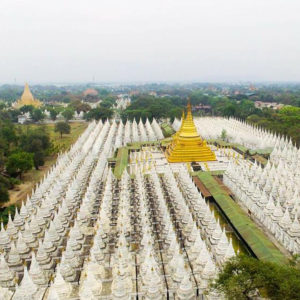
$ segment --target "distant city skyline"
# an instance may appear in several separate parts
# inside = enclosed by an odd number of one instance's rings
[[[61,1],[57,0],[47,1],[28,0],[23,2],[12,0],[2,0],[0,4],[0,35],[1,41],[0,84],[24,84],[71,83],[69,84],[96,82],[100,83],[187,82],[300,82],[300,20],[298,16],[300,9],[300,2],[293,0],[229,0],[225,1],[221,0],[157,0],[147,1],[135,0],[123,1],[119,0]]]
[[[242,81],[198,81],[193,81],[113,81],[93,82],[89,81],[83,82],[85,81],[71,82],[64,81],[58,82],[34,81],[30,82],[26,81],[22,82],[0,82],[0,86],[7,85],[24,87],[27,82],[31,86],[37,86],[39,85],[44,86],[48,85],[61,86],[75,85],[74,86],[78,85],[89,86],[116,86],[137,85],[135,86],[153,84],[178,85],[182,85],[199,84],[203,85],[207,84],[208,85],[212,84],[221,85],[239,85],[243,86],[252,85],[283,85],[287,84],[296,85],[300,84],[300,80],[298,81],[289,81],[291,80],[283,81],[246,81],[248,80]]]

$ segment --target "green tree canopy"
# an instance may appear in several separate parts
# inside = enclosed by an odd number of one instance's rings
[[[182,115],[182,110],[183,112],[182,108],[178,107],[174,107],[176,108],[172,108],[169,113],[170,119],[171,117],[170,121],[173,122],[175,118],[180,119]]]
[[[9,156],[6,164],[6,168],[7,172],[11,175],[19,175],[20,179],[21,179],[23,173],[28,170],[32,169],[33,165],[34,165],[33,160],[33,155],[32,153],[24,152],[16,152],[18,153],[14,153]]]
[[[2,172],[4,168],[5,162],[7,158],[7,157],[10,153],[17,145],[18,139],[15,128],[14,124],[7,120],[2,121],[0,118],[0,172]]]
[[[300,107],[288,106],[284,106],[286,107],[281,108],[278,113],[281,120],[284,121],[287,127],[290,127],[296,124],[300,124]]]
[[[62,114],[66,121],[68,121],[72,119],[74,115],[74,110],[72,108],[69,108],[65,109],[62,113]]]
[[[7,207],[6,207],[0,211],[0,219],[3,220],[4,225],[8,223],[9,215],[9,214],[14,215],[15,213],[15,205],[11,205]]]
[[[55,132],[59,132],[61,136],[61,139],[63,134],[69,134],[71,129],[70,125],[68,124],[70,123],[64,122],[57,122],[55,125]]]
[[[1,110],[0,113],[0,119],[4,121],[5,119],[5,121],[16,122],[18,121],[18,117],[21,113],[20,110],[16,109],[12,110]]]
[[[81,95],[78,95],[67,92],[63,92],[59,95],[54,95],[54,97],[52,97],[52,100],[60,102],[69,103],[73,101],[79,100],[80,102],[81,98]]]
[[[32,105],[25,105],[21,107],[20,110],[22,113],[26,113],[28,112],[32,113],[34,109],[34,106]]]
[[[100,105],[103,108],[110,108],[115,104],[117,97],[112,95],[108,95],[104,97],[101,102]]]
[[[4,177],[5,176],[0,175],[0,204],[3,203],[7,202],[9,200],[8,187],[10,185],[9,180]]]
[[[227,299],[234,300],[252,299],[251,297],[259,291],[266,294],[269,299],[279,300],[284,299],[300,299],[300,271],[297,267],[289,265],[278,265],[274,263],[260,261],[254,258],[246,256],[238,256],[231,259],[224,265],[215,282],[211,286],[212,288],[217,290],[226,296]]]
[[[37,122],[42,120],[46,117],[45,116],[42,110],[38,108],[35,108],[31,113],[31,117],[33,121]]]
[[[84,118],[87,120],[99,120],[101,119],[103,121],[112,117],[114,112],[113,111],[112,109],[103,107],[98,107],[94,109],[92,109],[87,113],[85,114]]]
[[[172,102],[173,100],[177,103],[181,103],[178,97],[155,97],[147,95],[140,95],[133,97],[132,104],[121,113],[121,116],[124,122],[127,119],[133,120],[134,118],[138,121],[141,117],[144,123],[146,119],[146,116],[150,119],[154,117],[158,119],[163,118],[174,118],[175,116],[179,117],[182,113],[183,107],[179,107]]]
[[[92,109],[90,105],[86,103],[82,103],[81,100],[75,100],[73,101],[69,104],[69,107],[74,110],[78,113],[82,112],[80,111],[87,112]]]
[[[223,128],[221,134],[221,138],[223,141],[227,141],[227,131],[224,129]]]
[[[202,104],[205,105],[210,104],[210,97],[206,95],[204,95],[202,91],[195,91],[191,93],[189,97],[190,97],[191,104],[194,105]]]
[[[6,145],[2,149],[6,148],[6,150],[9,150],[9,147],[11,143],[16,143],[17,139],[17,137],[15,127],[13,123],[7,120],[1,121],[1,118],[0,120],[0,140],[2,139]]]
[[[109,95],[110,91],[109,93],[109,90],[102,88],[96,88],[97,92],[98,90],[99,95],[104,97]]]
[[[50,116],[51,120],[55,121],[57,117],[58,113],[58,111],[56,109],[52,108],[50,110],[49,108]]]
[[[40,129],[33,130],[29,130],[28,133],[25,133],[20,136],[20,148],[24,151],[35,154],[34,155],[34,165],[36,169],[44,164],[44,159],[51,145],[50,138],[48,132],[42,128],[38,128]]]

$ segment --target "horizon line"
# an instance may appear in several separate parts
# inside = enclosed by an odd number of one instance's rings
[[[99,85],[135,85],[158,84],[216,84],[234,84],[232,85],[241,84],[288,84],[286,83],[293,84],[300,84],[300,80],[242,80],[220,81],[211,81],[189,80],[185,81],[181,80],[159,80],[155,81],[149,80],[144,80],[136,81],[138,80],[128,81],[93,81],[95,82],[87,81],[35,81],[29,82],[31,81],[24,81],[24,83],[19,82],[0,82],[0,86],[8,85],[13,86],[23,86],[27,83],[32,86],[39,85]]]

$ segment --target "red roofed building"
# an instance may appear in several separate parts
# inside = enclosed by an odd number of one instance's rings
[[[88,95],[92,96],[96,96],[98,95],[98,91],[94,89],[90,88],[86,89],[83,93],[84,96],[88,96]]]

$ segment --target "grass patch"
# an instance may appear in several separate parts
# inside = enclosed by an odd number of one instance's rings
[[[65,151],[69,150],[70,146],[75,143],[78,138],[88,126],[88,123],[84,122],[75,122],[73,123],[69,123],[71,127],[71,129],[70,134],[64,134],[62,138],[60,138],[60,134],[59,132],[55,132],[54,130],[55,124],[50,124],[53,126],[49,126],[49,131],[51,140],[53,144],[54,149],[60,151]]]
[[[22,125],[18,125],[18,128],[24,132],[28,131],[31,129],[44,128],[45,131],[48,132],[52,143],[52,153],[57,153],[61,151],[67,151],[70,147],[77,139],[82,132],[87,128],[88,124],[89,123],[83,122],[70,122],[71,129],[70,134],[63,134],[62,138],[60,137],[60,133],[54,131],[55,127],[55,123],[47,124],[36,124]]]

